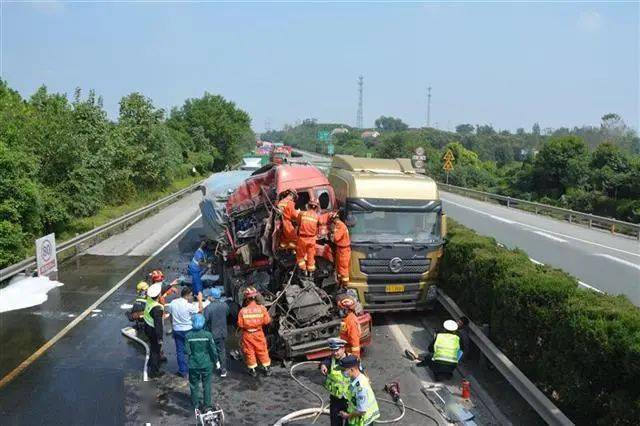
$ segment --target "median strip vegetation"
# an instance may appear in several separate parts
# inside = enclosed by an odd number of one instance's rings
[[[494,239],[482,236],[450,220],[448,237],[441,273],[441,286],[476,323],[488,323],[491,327],[491,338],[509,358],[577,424],[637,424],[640,415],[640,311],[623,296],[613,296],[580,289],[576,279],[563,271],[531,262],[525,252],[499,247]]]

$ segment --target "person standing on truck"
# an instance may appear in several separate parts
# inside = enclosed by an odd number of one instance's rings
[[[198,294],[198,303],[197,308],[193,303],[193,291],[188,287],[183,287],[181,291],[181,297],[175,299],[166,306],[166,311],[171,315],[172,321],[172,334],[175,342],[178,370],[176,374],[181,377],[186,378],[188,373],[187,361],[184,354],[185,342],[185,338],[187,334],[192,328],[192,316],[203,311],[202,299],[202,295]]]
[[[348,426],[365,426],[373,424],[380,416],[379,410],[376,398],[368,378],[361,371],[358,358],[352,355],[348,355],[339,362],[346,375],[350,378],[348,403],[347,410],[340,412],[340,416],[346,420]]]
[[[226,302],[221,300],[222,293],[219,288],[214,287],[211,292],[211,303],[204,309],[205,325],[206,329],[211,332],[218,352],[220,363],[219,373],[220,377],[226,377],[228,368],[226,351],[227,327],[227,318],[229,314],[229,308]]]
[[[319,207],[318,202],[314,200],[310,200],[307,204],[307,210],[302,212],[297,216],[298,224],[298,230],[296,252],[296,260],[298,268],[306,277],[312,277],[316,269],[315,264],[316,244],[319,222],[320,224],[320,216],[318,212]]]
[[[150,286],[147,291],[146,303],[143,316],[145,324],[145,333],[148,339],[150,345],[149,376],[153,378],[162,376],[164,373],[160,371],[161,352],[163,335],[163,313],[164,315],[163,305],[158,300],[161,293],[161,284],[157,283]]]
[[[202,241],[199,246],[191,260],[189,264],[188,269],[192,279],[192,287],[194,295],[198,296],[197,295],[202,292],[203,286],[201,278],[207,268],[208,262],[208,258],[206,250],[207,246],[207,241]]]
[[[290,189],[283,192],[277,206],[279,212],[281,216],[281,222],[282,226],[280,235],[279,248],[285,250],[296,250],[296,245],[297,235],[296,230],[292,221],[298,214],[295,207],[295,203],[297,199],[297,193],[294,189]]]
[[[211,407],[211,380],[213,365],[219,365],[217,350],[211,333],[203,329],[205,320],[202,314],[194,314],[192,321],[191,330],[186,334],[184,352],[189,358],[188,364],[189,368],[189,383],[192,402],[194,409],[204,411],[206,407]],[[203,389],[203,398],[200,397],[200,390],[201,384]]]
[[[245,359],[249,374],[254,377],[256,376],[256,369],[258,361],[262,365],[267,376],[271,375],[269,351],[263,328],[271,322],[270,316],[266,308],[262,305],[257,305],[256,298],[259,292],[253,287],[247,287],[244,291],[244,301],[245,305],[238,314],[237,326],[242,330],[241,341],[241,345]]]
[[[344,420],[340,415],[340,411],[347,411],[350,379],[343,374],[343,370],[340,366],[340,361],[347,356],[345,350],[346,341],[338,338],[329,338],[328,345],[332,353],[331,356],[321,361],[320,368],[321,373],[325,376],[324,386],[330,395],[330,418],[331,426],[344,426]]]
[[[344,288],[348,287],[349,281],[349,269],[351,252],[349,232],[347,226],[339,217],[338,212],[332,212],[329,217],[329,235],[331,242],[335,244],[334,264],[338,280],[339,285]]]
[[[337,305],[340,310],[340,315],[342,318],[340,329],[340,339],[346,340],[346,351],[359,359],[361,355],[360,344],[361,330],[355,312],[356,305],[357,303],[354,297],[348,294],[343,294],[338,296]]]

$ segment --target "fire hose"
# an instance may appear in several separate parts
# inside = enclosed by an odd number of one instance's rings
[[[320,415],[329,415],[329,410],[322,396],[301,382],[294,374],[295,369],[304,365],[318,365],[319,361],[304,361],[293,365],[290,369],[290,375],[295,382],[308,392],[315,396],[320,402],[320,406],[298,410],[288,414],[277,421],[273,426],[281,426],[287,424],[292,421],[302,420],[303,419],[314,418],[313,424]],[[407,410],[418,413],[428,418],[437,425],[439,424],[437,419],[423,411],[412,407],[406,406],[399,396],[399,391],[397,383],[385,386],[385,391],[389,392],[392,396],[393,400],[381,398],[376,398],[376,400],[396,405],[400,408],[401,414],[397,417],[393,419],[383,420],[375,420],[374,423],[383,424],[395,423],[403,419]],[[394,389],[392,385],[396,385]]]

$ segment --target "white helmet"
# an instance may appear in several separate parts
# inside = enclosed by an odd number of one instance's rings
[[[458,329],[458,325],[455,321],[451,320],[446,320],[443,324],[445,330],[450,331],[452,332],[457,330]]]
[[[147,295],[151,298],[155,298],[159,296],[161,292],[162,287],[161,283],[154,283],[149,287],[147,291]]]

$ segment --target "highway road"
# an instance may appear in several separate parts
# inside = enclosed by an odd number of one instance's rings
[[[607,293],[626,295],[636,306],[640,306],[640,243],[635,239],[560,221],[547,217],[526,212],[441,191],[441,196],[445,212],[453,219],[483,235],[491,236],[506,247],[523,249],[534,262],[544,263],[562,269],[578,278],[583,287],[591,287]]]

